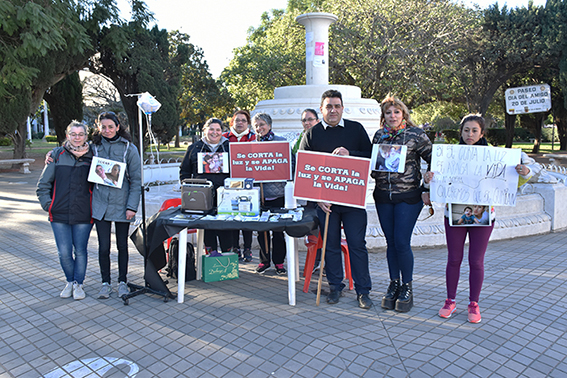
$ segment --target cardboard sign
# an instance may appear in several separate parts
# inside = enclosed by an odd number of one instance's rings
[[[294,198],[306,200],[330,203],[361,208],[366,208],[366,196],[371,160],[365,158],[334,155],[308,151],[298,151],[297,158],[294,193]]]
[[[430,195],[432,201],[461,204],[468,204],[502,206],[515,206],[519,176],[514,167],[521,162],[521,150],[483,146],[440,144],[435,144],[433,148],[431,168],[435,175],[431,184]]]
[[[229,173],[228,160],[228,153],[224,152],[197,152],[198,162],[197,166],[199,174],[208,173]]]
[[[255,182],[263,182],[286,181],[291,180],[291,152],[289,142],[284,141],[280,142],[252,142],[230,143],[230,174],[232,178],[253,178]]]
[[[96,184],[99,184],[117,188],[121,188],[122,186],[126,169],[126,163],[115,161],[98,157],[93,157],[87,180]]]
[[[373,144],[371,160],[371,166],[373,171],[403,173],[405,170],[405,165],[407,154],[407,146],[403,145],[379,144]]]
[[[486,205],[460,204],[449,204],[448,205],[449,215],[449,225],[454,226],[475,227],[490,226],[492,223],[492,218],[489,213],[494,210],[494,208]]]

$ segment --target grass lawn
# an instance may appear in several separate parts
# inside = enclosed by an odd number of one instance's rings
[[[551,142],[541,143],[539,153],[544,154],[556,152],[560,151],[559,148],[560,147],[559,142],[555,143],[553,150],[552,149],[552,144]],[[531,143],[523,143],[519,142],[513,144],[513,148],[521,148],[523,152],[527,153],[531,153],[533,149],[533,144]]]

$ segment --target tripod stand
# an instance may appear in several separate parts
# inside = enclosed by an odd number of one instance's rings
[[[151,114],[159,109],[160,105],[149,93],[128,95],[126,96],[138,96],[139,139],[141,166],[141,197],[142,219],[141,229],[142,233],[142,252],[144,259],[144,285],[142,286],[128,282],[128,287],[131,289],[129,294],[122,296],[123,301],[125,306],[129,304],[129,299],[142,294],[154,294],[163,297],[164,303],[175,297],[169,290],[157,272],[156,268],[149,258],[148,254],[147,235],[146,221],[145,192],[150,190],[144,183],[144,152],[142,118],[142,109],[148,116],[148,130],[151,130]]]

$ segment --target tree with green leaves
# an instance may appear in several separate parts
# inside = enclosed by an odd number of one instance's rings
[[[14,158],[25,157],[26,120],[29,114],[33,114],[41,102],[47,89],[61,80],[67,75],[86,66],[90,57],[95,51],[96,34],[103,23],[118,21],[118,11],[113,0],[60,0],[56,1],[46,0],[29,1],[25,0],[0,1],[0,133],[9,136],[14,142]]]
[[[60,145],[66,140],[66,129],[70,122],[74,120],[82,121],[83,117],[83,107],[82,86],[78,72],[74,72],[66,77],[62,80],[54,85],[45,93],[44,98],[48,103],[53,121],[52,125],[56,132],[57,140]]]
[[[181,86],[178,99],[181,111],[180,115],[185,124],[202,126],[208,118],[214,117],[224,119],[232,115],[234,108],[234,103],[227,89],[218,81],[213,78],[200,48],[189,42],[189,35],[175,31],[170,33],[170,54],[174,65],[177,69]]]
[[[221,74],[220,80],[225,83],[226,87],[235,101],[236,106],[241,109],[252,109],[258,101],[273,98],[273,91],[276,87],[305,84],[305,59],[304,28],[295,21],[295,17],[303,13],[304,4],[297,4],[303,8],[298,9],[290,5],[287,12],[280,10],[274,10],[263,13],[260,27],[249,29],[246,45],[238,48],[234,49],[234,57]]]

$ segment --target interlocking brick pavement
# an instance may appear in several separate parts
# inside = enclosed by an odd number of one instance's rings
[[[382,310],[379,306],[381,297],[388,284],[385,250],[372,251],[370,258],[374,290],[370,296],[378,306],[368,310],[358,309],[354,292],[345,292],[338,305],[315,305],[315,294],[301,292],[302,282],[298,283],[296,307],[287,305],[287,281],[270,270],[264,275],[253,274],[255,264],[241,264],[239,280],[208,283],[193,281],[187,283],[185,303],[165,302],[159,297],[147,295],[131,298],[128,307],[114,295],[108,300],[95,299],[100,283],[97,255],[96,231],[92,232],[89,244],[89,262],[85,284],[87,298],[81,301],[58,298],[66,280],[60,267],[50,225],[35,196],[35,185],[39,172],[33,171],[31,175],[0,173],[0,336],[0,377],[376,377],[567,377],[567,317],[566,284],[567,276],[566,231],[489,243],[486,256],[485,279],[480,304],[483,321],[479,324],[467,323],[468,265],[464,261],[457,297],[457,311],[451,319],[438,318],[437,313],[445,298],[445,272],[446,252],[444,246],[415,250],[415,308],[406,314]],[[142,285],[142,258],[131,244],[129,279]],[[112,255],[112,275],[117,278],[116,251]],[[176,292],[174,279],[168,286]],[[315,278],[310,288],[317,287]]]

